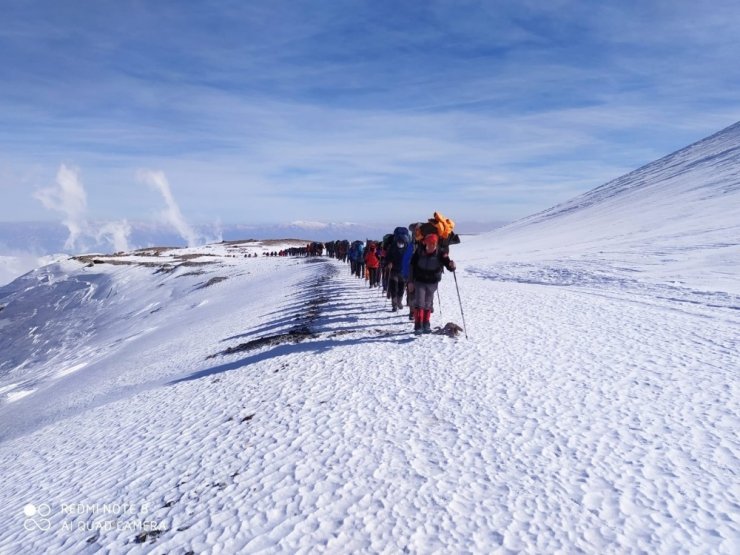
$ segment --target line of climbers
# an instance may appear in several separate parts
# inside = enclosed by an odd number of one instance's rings
[[[269,254],[264,253],[269,256],[322,256],[325,246],[322,242],[313,242],[308,244],[304,247],[292,247],[278,251],[275,251]]]
[[[370,288],[381,287],[392,303],[392,311],[396,312],[403,308],[403,298],[406,293],[406,304],[409,309],[409,319],[413,321],[415,334],[431,333],[431,315],[434,309],[434,295],[441,280],[444,269],[454,272],[456,265],[449,257],[449,246],[460,242],[459,236],[453,232],[454,222],[435,211],[433,218],[423,223],[414,223],[406,227],[397,227],[380,241],[371,240],[350,242],[345,240],[326,243],[327,255],[349,263],[351,275],[368,280]]]

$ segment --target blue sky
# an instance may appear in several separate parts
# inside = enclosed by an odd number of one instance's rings
[[[164,204],[157,192],[136,177],[142,171],[164,172],[184,217],[194,223],[282,222],[307,220],[406,223],[439,210],[460,222],[513,220],[560,203],[740,120],[740,2],[717,0],[705,6],[695,1],[389,1],[126,1],[0,1],[3,18],[0,31],[0,222],[59,218],[39,202],[37,192],[53,185],[61,164],[75,168],[85,190],[89,218],[136,220],[154,218]]]

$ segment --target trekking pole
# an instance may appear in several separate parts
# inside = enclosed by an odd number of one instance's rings
[[[441,299],[439,291],[439,288],[437,288],[438,302],[440,316],[442,316]]]
[[[467,327],[465,322],[464,313],[461,300],[458,283],[457,280],[455,271],[452,271],[453,274],[455,282],[458,298],[460,306],[461,314],[463,322],[464,331],[466,339],[468,339],[467,332]]]

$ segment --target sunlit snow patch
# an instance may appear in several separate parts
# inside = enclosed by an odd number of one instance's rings
[[[7,402],[11,403],[19,400],[30,395],[36,391],[34,388],[29,390],[24,390],[12,391],[7,394]]]
[[[59,377],[65,376],[74,373],[83,368],[89,363],[83,362],[60,371],[56,375]]]

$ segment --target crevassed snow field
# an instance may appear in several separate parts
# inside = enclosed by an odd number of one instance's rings
[[[356,553],[738,553],[740,549],[740,272],[740,124],[563,205],[453,247],[468,337],[413,336],[406,312],[392,313],[385,298],[349,273],[348,266],[331,258],[243,258],[245,245],[235,244],[67,261],[37,270],[0,289],[0,553]],[[445,274],[432,324],[463,323],[453,275]]]

